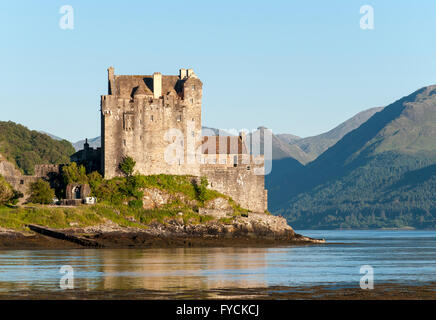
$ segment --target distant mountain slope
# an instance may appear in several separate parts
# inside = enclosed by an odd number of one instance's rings
[[[307,162],[313,161],[315,159],[321,154],[337,142],[349,132],[357,128],[369,119],[377,112],[381,111],[384,107],[378,107],[374,108],[368,109],[357,114],[326,133],[306,138],[299,138],[296,136],[285,134],[276,135],[279,139],[289,144],[298,146],[306,155]]]
[[[39,131],[40,133],[45,134],[52,138],[52,139],[60,141],[64,140],[64,139],[49,133],[44,131]]]
[[[0,152],[6,159],[14,164],[26,174],[33,174],[35,164],[54,164],[69,163],[69,156],[74,153],[74,149],[70,142],[63,140],[59,141],[53,139],[46,134],[37,131],[31,130],[21,125],[10,121],[6,122],[0,121]]]
[[[306,153],[302,150],[301,150],[299,146],[295,145],[291,145],[278,138],[278,136],[272,134],[271,141],[271,146],[272,160],[278,160],[287,158],[291,158],[297,160],[301,163],[306,163],[308,160]],[[249,134],[249,139],[252,139],[253,134],[260,137],[260,142],[261,146],[264,146],[264,133],[267,128],[263,127],[260,127],[255,131]],[[263,148],[261,147],[260,154],[264,154]]]
[[[436,188],[435,166],[436,162],[436,86],[431,86],[419,90],[414,93],[395,102],[374,115],[366,122],[356,129],[348,133],[338,142],[305,167],[285,172],[270,183],[270,210],[285,215],[295,228],[381,227],[398,227],[409,226],[421,228],[436,227],[436,202],[434,195]]]
[[[93,148],[101,147],[101,137],[99,136],[89,139],[88,140],[88,144]],[[80,140],[72,144],[76,151],[84,149],[83,148],[86,140],[84,139],[82,140]]]
[[[292,144],[301,139],[302,139],[301,137],[291,134],[276,134],[277,138],[286,143],[291,144]]]

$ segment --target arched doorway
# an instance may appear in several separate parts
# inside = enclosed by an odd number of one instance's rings
[[[73,195],[74,199],[81,199],[81,187],[79,186],[75,186],[77,187],[74,187],[73,191]]]

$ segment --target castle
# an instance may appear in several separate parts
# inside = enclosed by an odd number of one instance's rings
[[[259,173],[263,167],[262,156],[253,157],[248,150],[245,134],[241,132],[239,136],[202,136],[201,116],[202,100],[202,83],[192,69],[180,69],[179,75],[164,75],[157,73],[150,75],[115,75],[114,68],[110,67],[108,71],[108,95],[101,95],[101,171],[106,179],[121,175],[118,167],[124,156],[131,156],[136,162],[136,170],[141,174],[147,175],[158,174],[189,175],[208,178],[209,187],[229,196],[243,207],[255,212],[264,212],[267,208],[267,191],[264,187],[264,175]]]

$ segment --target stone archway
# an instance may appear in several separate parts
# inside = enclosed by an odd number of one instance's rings
[[[75,186],[73,189],[73,198],[76,199],[81,199],[81,186]]]

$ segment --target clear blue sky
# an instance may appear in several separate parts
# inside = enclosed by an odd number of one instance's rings
[[[290,133],[302,136],[309,136],[327,131],[358,112],[371,107],[386,105],[424,86],[436,83],[436,0],[389,0],[359,1],[352,0],[282,1],[114,1],[66,0],[62,1],[2,1],[0,5],[0,73],[0,120],[10,120],[21,123],[32,129],[43,130],[73,141],[100,135],[99,96],[107,91],[107,66],[114,65],[116,74],[150,74],[157,71],[167,74],[177,74],[179,67],[192,67],[204,83],[203,102],[203,124],[211,127],[252,129],[262,125],[269,127],[276,133]],[[373,5],[375,12],[375,30],[361,30],[359,8],[365,4]],[[74,8],[74,30],[59,29],[59,8],[66,3]]]

